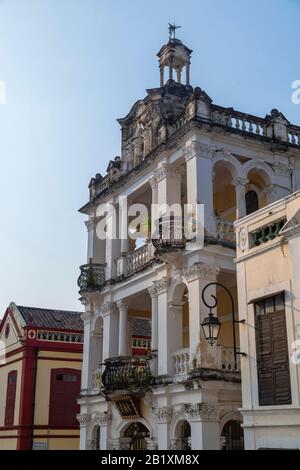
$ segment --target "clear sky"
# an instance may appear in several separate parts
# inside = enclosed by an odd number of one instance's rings
[[[23,305],[80,310],[76,282],[79,272],[78,268],[86,259],[86,230],[83,222],[85,217],[76,211],[87,201],[89,179],[98,172],[104,173],[109,159],[120,153],[120,134],[116,119],[126,115],[136,100],[144,97],[145,89],[159,86],[159,76],[156,54],[168,38],[167,24],[174,21],[182,27],[177,36],[193,50],[191,73],[192,85],[203,88],[217,104],[233,107],[241,111],[263,116],[275,107],[281,110],[290,121],[300,125],[300,107],[291,103],[291,83],[300,78],[299,47],[300,0],[294,0],[21,0],[0,0],[0,79],[6,83],[6,105],[0,105],[0,196],[1,218],[0,241],[0,318],[11,300]]]

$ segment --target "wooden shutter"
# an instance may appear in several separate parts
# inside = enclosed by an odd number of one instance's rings
[[[261,406],[291,404],[291,393],[289,363],[285,314],[283,293],[279,295],[262,301],[256,304],[256,337],[257,359],[258,378],[259,402]]]
[[[17,372],[18,371],[14,370],[10,372],[9,371],[7,382],[6,408],[5,409],[5,420],[4,425],[7,426],[13,426],[14,424],[14,414],[15,406],[16,390],[17,376]]]
[[[81,373],[79,370],[71,369],[51,369],[51,376],[50,400],[49,409],[49,426],[66,427],[78,427],[78,422],[75,416],[81,411],[77,401],[80,391],[80,379]]]

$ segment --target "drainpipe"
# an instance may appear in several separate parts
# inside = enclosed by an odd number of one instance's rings
[[[35,406],[36,392],[37,373],[38,359],[38,349],[36,346],[34,349],[34,363],[33,374],[32,395],[32,404],[31,421],[30,442],[30,448],[32,451],[33,447],[34,427]]]

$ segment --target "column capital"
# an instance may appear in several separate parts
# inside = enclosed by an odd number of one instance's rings
[[[185,404],[184,409],[184,411],[189,420],[194,421],[217,421],[219,416],[219,409],[216,405],[210,404],[199,403],[197,404]]]
[[[166,406],[162,407],[156,408],[151,409],[157,418],[159,424],[160,422],[161,424],[170,422],[170,421],[172,417],[172,410],[170,407]]]
[[[157,188],[158,182],[156,176],[154,176],[156,175],[152,176],[149,180],[150,185],[152,190],[158,189]]]
[[[199,278],[201,280],[212,281],[210,282],[216,281],[217,276],[220,270],[218,267],[210,266],[203,263],[195,263],[195,264],[189,267],[184,269],[183,274],[184,278],[185,277],[188,282],[195,280]]]
[[[163,163],[162,165],[155,170],[155,176],[157,183],[158,183],[166,177],[181,178],[182,174],[183,174],[183,170],[180,166],[176,165],[171,165],[167,163]]]
[[[192,141],[191,143],[187,145],[184,152],[185,160],[187,162],[193,158],[198,157],[206,158],[207,159],[211,159],[214,155],[216,151],[216,147],[211,145],[206,144],[195,141]]]
[[[79,423],[80,427],[87,427],[91,421],[91,417],[90,415],[85,413],[86,414],[78,414],[76,417],[76,418]]]
[[[249,182],[250,181],[246,178],[242,177],[237,177],[233,178],[233,179],[231,184],[236,187],[237,186],[246,186]]]
[[[82,313],[81,314],[81,318],[84,324],[85,325],[89,323],[91,319],[91,311],[86,311]]]
[[[129,305],[129,301],[125,299],[122,299],[118,301],[117,300],[116,304],[119,310],[127,310]]]
[[[96,413],[95,416],[95,421],[97,425],[101,426],[105,426],[109,424],[111,422],[112,418],[112,414],[108,412],[105,412],[101,413]]]
[[[160,294],[167,292],[168,289],[170,284],[170,278],[166,276],[161,279],[157,281],[154,281],[152,285],[148,290],[149,293],[151,297],[155,297],[159,295]]]
[[[86,226],[88,232],[89,232],[94,229],[95,229],[97,224],[98,218],[94,217],[90,217],[87,221],[84,222]]]
[[[117,304],[114,302],[110,301],[105,303],[104,303],[101,309],[101,316],[104,317],[108,315],[109,315],[113,314],[117,312]]]

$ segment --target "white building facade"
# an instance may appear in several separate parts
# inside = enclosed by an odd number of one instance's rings
[[[240,364],[246,357],[235,362],[233,353],[232,310],[225,291],[213,283],[218,282],[229,290],[234,300],[236,320],[238,315],[236,269],[236,247],[234,221],[300,188],[299,128],[290,124],[280,112],[274,110],[263,119],[216,105],[204,91],[190,86],[190,60],[192,51],[174,37],[158,53],[160,69],[160,87],[147,90],[147,97],[136,103],[125,118],[119,120],[122,134],[121,155],[109,163],[106,176],[97,175],[90,182],[90,200],[80,211],[88,216],[88,265],[82,266],[79,281],[81,300],[85,306],[84,321],[84,356],[79,420],[81,449],[243,449],[242,406]],[[140,225],[146,225],[145,234],[135,242],[130,239],[132,214],[121,210],[125,200],[127,205],[142,204],[151,212],[155,205],[204,205],[204,245],[198,249],[193,240],[174,240],[174,230],[166,238],[162,228],[158,241],[152,243],[153,232],[146,217]],[[202,298],[203,289],[210,283],[207,305],[216,297],[219,304],[214,311],[221,324],[220,335],[214,345],[210,346],[203,335],[201,324],[211,311]],[[146,350],[144,355],[133,355],[132,324],[140,319],[151,322],[151,351]],[[109,204],[118,215],[115,228],[113,214],[101,212],[102,204]],[[104,217],[108,236],[99,239],[99,230]],[[109,236],[115,229],[117,234],[114,238]]]

